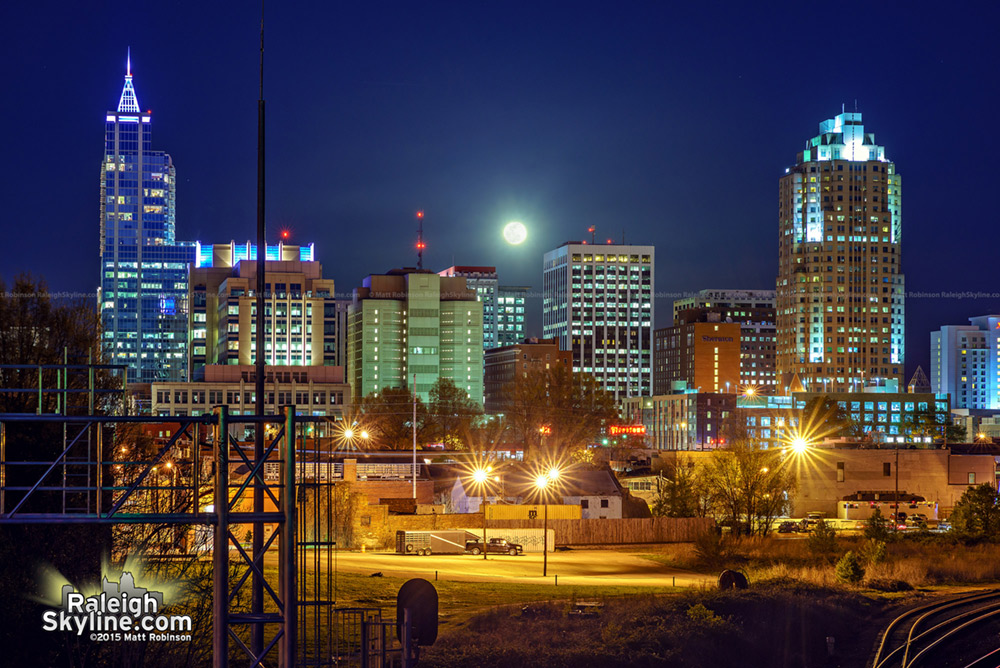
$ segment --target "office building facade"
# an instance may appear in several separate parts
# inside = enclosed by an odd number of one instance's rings
[[[951,395],[953,407],[959,409],[986,410],[1000,410],[1000,315],[987,315],[970,318],[970,325],[944,326],[931,334],[931,387],[935,393]]]
[[[695,296],[674,301],[674,326],[699,322],[740,323],[740,390],[745,391],[752,388],[754,393],[772,394],[776,386],[775,357],[776,353],[775,294],[774,290],[701,290]]]
[[[498,293],[498,276],[495,267],[487,266],[453,266],[438,273],[443,277],[460,277],[465,278],[467,287],[475,292],[478,300],[482,305],[483,333],[483,351],[499,346]]]
[[[543,337],[558,339],[561,348],[572,352],[574,372],[591,373],[604,388],[618,400],[633,396],[649,395],[652,390],[653,344],[652,329],[654,310],[652,295],[654,283],[654,247],[647,245],[596,245],[579,242],[568,242],[543,255]]]
[[[253,415],[256,411],[255,375],[257,369],[252,365],[208,365],[202,370],[200,382],[161,382],[151,384],[151,414],[158,416],[195,416],[211,412],[215,406],[226,405],[231,415]],[[279,414],[283,406],[294,405],[298,415],[325,416],[341,419],[345,409],[351,402],[350,386],[345,382],[343,367],[308,367],[279,365],[267,367],[265,374],[265,414]]]
[[[741,325],[737,323],[717,322],[694,322],[656,330],[654,334],[654,372],[653,393],[657,395],[668,393],[672,383],[683,380],[688,387],[699,388],[705,392],[738,392],[741,385]]]
[[[442,378],[450,379],[479,404],[483,402],[483,306],[474,290],[467,287],[465,277],[446,277],[424,270],[404,267],[382,275],[370,275],[355,292],[348,318],[348,361],[347,378],[357,399],[386,388],[414,388],[422,401],[428,402],[430,389]]]
[[[738,395],[690,390],[679,383],[677,390],[668,394],[645,397],[632,397],[623,402],[623,414],[630,423],[645,426],[646,446],[655,450],[706,450],[726,446],[726,431],[727,423],[736,407]]]
[[[547,370],[556,366],[562,366],[568,370],[572,369],[572,359],[569,351],[561,350],[556,339],[528,339],[516,344],[496,348],[486,351],[484,355],[484,409],[488,414],[504,413],[508,397],[507,393],[518,378],[522,378],[532,369]]]
[[[843,113],[819,124],[819,134],[808,142],[779,183],[779,267],[776,289],[778,387],[788,386],[796,375],[807,388],[824,387],[847,391],[880,379],[903,380],[904,344],[904,278],[901,265],[901,178],[872,133],[865,131],[860,113]]]
[[[526,335],[526,312],[528,296],[531,288],[523,286],[499,286],[497,301],[497,347],[514,345],[524,340]]]
[[[125,81],[117,110],[106,112],[105,145],[100,180],[100,255],[101,277],[98,293],[98,305],[102,328],[102,348],[107,362],[127,365],[127,381],[147,383],[158,380],[180,381],[186,379],[187,266],[195,260],[195,244],[177,242],[175,238],[176,212],[176,173],[170,154],[152,149],[152,113],[141,111],[135,93],[129,60]]]
[[[256,303],[257,245],[229,243],[198,247],[198,262],[190,268],[189,364],[194,378],[198,378],[198,370],[207,365],[252,365],[256,357]],[[333,280],[323,278],[321,264],[314,260],[313,246],[296,246],[279,243],[266,248],[265,341],[266,364],[271,365],[296,366],[336,366],[337,319]]]

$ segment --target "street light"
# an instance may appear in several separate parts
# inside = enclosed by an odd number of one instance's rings
[[[536,488],[542,497],[543,503],[543,577],[547,577],[547,538],[548,494],[549,490],[558,480],[561,474],[559,468],[552,465],[545,473],[541,473],[536,476],[534,483]]]
[[[483,559],[487,560],[487,521],[485,504],[487,488],[490,480],[491,466],[479,467],[474,470],[472,474],[472,480],[474,485],[479,491],[482,500],[480,505],[483,515]]]

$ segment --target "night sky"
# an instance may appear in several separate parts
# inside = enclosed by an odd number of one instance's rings
[[[856,107],[903,177],[903,266],[907,288],[907,374],[928,361],[929,330],[1000,310],[1000,299],[919,298],[911,293],[1000,291],[993,262],[997,221],[993,131],[998,104],[997,6],[917,3],[339,3],[270,3],[265,16],[269,238],[288,227],[295,243],[315,242],[324,270],[346,294],[368,274],[415,263],[415,211],[425,210],[425,267],[440,270],[452,264],[497,265],[503,284],[541,286],[541,254],[567,240],[588,238],[586,227],[596,225],[598,238],[656,245],[657,326],[669,325],[671,301],[681,293],[706,288],[773,288],[777,265],[778,180],[822,120]],[[3,150],[0,183],[5,280],[23,269],[45,277],[53,290],[92,294],[98,281],[99,181],[105,112],[118,106],[128,46],[141,108],[153,110],[153,148],[171,153],[178,173],[177,238],[208,243],[255,238],[259,10],[250,3],[180,2],[162,3],[4,3],[0,13]],[[520,247],[507,247],[499,233],[510,219],[526,223],[530,240]],[[529,324],[540,335],[539,298]]]

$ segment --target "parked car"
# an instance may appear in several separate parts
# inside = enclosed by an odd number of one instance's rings
[[[799,523],[792,521],[785,521],[781,522],[777,529],[777,533],[795,533],[799,532],[800,528]]]
[[[906,518],[904,524],[907,528],[924,529],[928,527],[926,516],[922,514],[912,514]]]
[[[520,544],[513,543],[501,538],[490,538],[485,545],[480,540],[468,541],[466,544],[466,551],[474,555],[481,555],[484,551],[488,554],[506,554],[515,556],[523,553],[523,546]]]

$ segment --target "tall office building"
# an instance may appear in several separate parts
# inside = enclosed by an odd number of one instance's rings
[[[696,295],[674,301],[673,327],[698,323],[739,323],[739,389],[743,391],[751,387],[757,392],[768,394],[772,393],[776,384],[775,358],[776,342],[775,311],[775,292],[771,290],[701,290]],[[669,388],[669,382],[679,378],[668,378],[666,371],[666,357],[662,354],[669,345],[666,330],[657,330],[654,334],[654,394],[666,394]],[[683,376],[693,388],[702,385]],[[733,384],[730,389],[735,392],[738,388]]]
[[[860,113],[843,113],[819,124],[819,132],[798,155],[796,162],[779,181],[779,270],[776,283],[779,389],[789,385],[796,374],[808,390],[848,391],[887,378],[903,383],[904,341],[904,279],[901,269],[901,180],[883,147],[875,144],[875,134],[865,131]]]
[[[134,89],[129,58],[125,80],[117,110],[106,113],[105,147],[100,180],[100,252],[101,274],[98,302],[102,325],[102,346],[107,363],[128,364],[128,382],[180,381],[186,378],[187,265],[195,261],[194,243],[178,243],[175,239],[175,212],[176,184],[175,169],[169,154],[152,150],[151,129],[152,112],[141,112]]]
[[[464,277],[444,277],[429,271],[412,268],[394,269],[383,275],[370,275],[354,293],[354,300],[348,315],[348,357],[347,380],[357,401],[371,392],[389,388],[414,388],[422,401],[427,402],[431,388],[440,379],[449,378],[479,404],[483,402],[483,307],[474,290],[467,287]]]
[[[190,270],[189,366],[194,377],[206,365],[252,365],[256,357],[256,307],[257,245],[249,243],[238,244],[232,243],[209,246],[198,245],[198,261]],[[335,366],[338,331],[333,279],[323,278],[321,264],[314,260],[314,246],[297,246],[278,243],[266,248],[265,343],[267,365],[294,366]]]
[[[498,275],[495,267],[489,266],[453,266],[438,273],[443,277],[460,277],[465,278],[467,287],[475,291],[477,298],[482,304],[483,334],[483,351],[499,346],[498,309]]]
[[[499,286],[497,301],[497,347],[516,345],[525,339],[526,300],[531,287],[517,286]]]
[[[562,349],[571,351],[574,371],[590,373],[618,400],[628,397],[650,395],[652,388],[652,342],[654,267],[654,247],[643,245],[596,245],[579,242],[567,242],[543,256],[543,337],[557,339]]]
[[[944,326],[938,331],[931,333],[931,386],[934,393],[952,395],[952,407],[960,409],[1000,410],[1000,315],[987,315],[970,318],[970,325]]]

